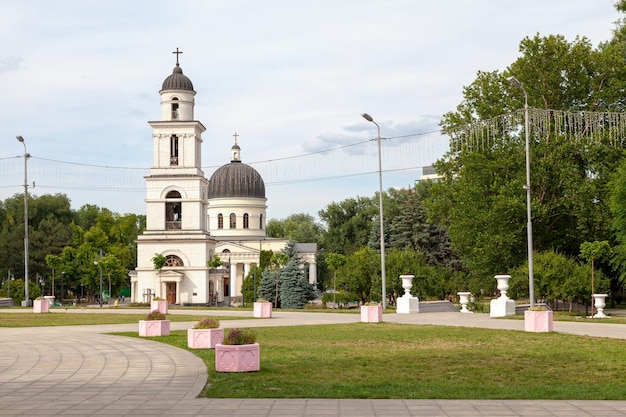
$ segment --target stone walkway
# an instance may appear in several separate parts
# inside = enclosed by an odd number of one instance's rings
[[[212,416],[291,416],[295,417],[370,416],[395,417],[424,416],[471,417],[494,416],[626,416],[626,401],[605,401],[451,400],[355,400],[331,399],[197,399],[207,380],[207,372],[203,362],[192,353],[163,344],[141,339],[112,336],[103,333],[115,331],[137,331],[137,324],[127,325],[80,326],[35,328],[0,328],[0,416]],[[383,320],[411,324],[431,324],[523,330],[523,321],[491,319],[485,314],[461,315],[457,313],[424,313],[412,315],[386,314]],[[285,313],[279,312],[270,320],[252,320],[222,321],[223,327],[303,325],[327,323],[347,323],[360,321],[357,314]],[[576,334],[626,339],[626,325],[555,322],[555,331]],[[251,316],[251,312],[211,311],[211,314]],[[171,314],[191,314],[206,315],[206,311],[188,310],[171,310]],[[189,329],[190,323],[172,323],[172,329]],[[67,310],[87,314],[92,311]]]

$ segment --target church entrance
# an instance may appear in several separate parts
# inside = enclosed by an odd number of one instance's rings
[[[168,304],[176,304],[176,282],[167,282],[166,284],[166,288],[167,300]]]

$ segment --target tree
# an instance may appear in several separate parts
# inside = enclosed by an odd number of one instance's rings
[[[361,302],[365,303],[371,300],[380,300],[382,296],[382,284],[380,276],[380,262],[379,254],[368,247],[364,247],[351,254],[346,257],[346,263],[338,280],[339,285],[347,291],[357,294]]]
[[[326,230],[323,232],[321,245],[328,251],[348,255],[368,244],[370,231],[372,230],[373,219],[378,213],[378,206],[374,203],[373,198],[358,197],[347,199],[339,203],[331,203],[323,210],[319,211],[319,216],[322,221],[326,223]]]
[[[301,213],[291,215],[282,220],[271,219],[267,225],[267,233],[268,237],[280,238],[293,240],[300,243],[319,243],[323,229],[319,223],[315,222],[314,218],[309,214]]]
[[[532,122],[530,132],[532,173],[531,180],[534,247],[538,251],[556,250],[570,257],[577,257],[580,243],[593,239],[610,239],[611,232],[605,220],[609,215],[605,189],[608,178],[622,157],[622,149],[601,133],[589,139],[589,129],[582,128],[575,132],[552,125],[551,129],[539,131],[537,127],[548,118],[549,112],[531,111],[535,109],[560,110],[604,110],[619,107],[623,99],[623,91],[613,85],[607,89],[606,74],[616,74],[616,65],[623,69],[626,55],[618,55],[613,47],[603,46],[594,51],[588,39],[580,38],[568,43],[562,36],[537,37],[523,39],[520,45],[521,56],[503,72],[479,72],[475,81],[464,89],[464,99],[455,112],[446,113],[442,122],[443,130],[453,136],[452,151],[434,165],[444,178],[433,186],[431,196],[426,202],[430,219],[447,227],[450,235],[451,245],[474,275],[487,277],[514,268],[523,263],[528,255],[525,250],[526,232],[524,131],[505,127],[493,129],[496,120],[521,108],[524,102],[523,92],[506,81],[507,76],[514,75],[520,80],[528,94]],[[465,134],[462,144],[454,141],[459,132],[476,131],[476,138],[490,138],[487,142],[475,141]]]
[[[46,264],[51,268],[52,272],[51,291],[53,297],[55,294],[55,270],[58,270],[62,265],[62,261],[61,257],[54,255],[46,255],[45,260]]]
[[[263,271],[261,281],[261,286],[258,293],[266,300],[274,303],[274,307],[277,308],[281,303],[279,288],[281,287],[280,274],[280,269],[289,261],[289,257],[282,253],[272,254],[269,267]]]
[[[333,308],[336,308],[336,301],[337,285],[336,287],[337,270],[343,267],[346,263],[346,258],[343,254],[329,253],[325,257],[325,261],[328,266],[332,269],[333,273]]]
[[[595,269],[595,261],[602,258],[606,257],[610,255],[612,251],[610,245],[608,241],[596,241],[592,242],[585,242],[581,244],[580,249],[580,255],[584,260],[590,261],[591,271],[591,294],[595,294],[595,283],[594,279]],[[592,316],[593,314],[593,302],[592,304]]]

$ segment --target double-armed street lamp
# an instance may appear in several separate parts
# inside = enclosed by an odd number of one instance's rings
[[[25,141],[22,136],[16,136],[17,140],[23,144],[24,148],[24,222],[25,226],[24,249],[24,266],[25,288],[25,300],[22,302],[22,306],[30,306],[29,287],[29,279],[28,275],[29,263],[29,256],[28,211],[28,194],[27,171],[27,161],[30,156],[27,152]]]
[[[513,86],[519,88],[523,91],[524,97],[525,146],[526,158],[526,183],[524,187],[526,191],[527,207],[527,232],[528,254],[529,289],[530,307],[534,307],[534,281],[533,258],[533,247],[531,207],[530,169],[530,138],[529,134],[530,129],[529,120],[528,94],[521,82],[514,77],[510,77],[506,80]]]
[[[385,248],[384,229],[383,206],[383,197],[382,174],[381,149],[381,142],[380,127],[369,114],[363,112],[362,117],[368,121],[373,123],[377,126],[378,134],[377,138],[378,146],[378,163],[379,185],[379,209],[380,231],[380,242],[381,264],[382,292],[382,309],[385,310],[387,305],[386,296],[386,282],[385,259]]]

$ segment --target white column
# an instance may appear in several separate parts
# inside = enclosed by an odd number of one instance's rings
[[[309,283],[314,285],[317,284],[317,266],[315,262],[311,262],[310,264],[309,262]]]
[[[237,264],[235,263],[231,263],[230,267],[229,276],[230,274],[229,291],[231,297],[236,297],[237,293],[237,285],[238,287],[237,278]]]

